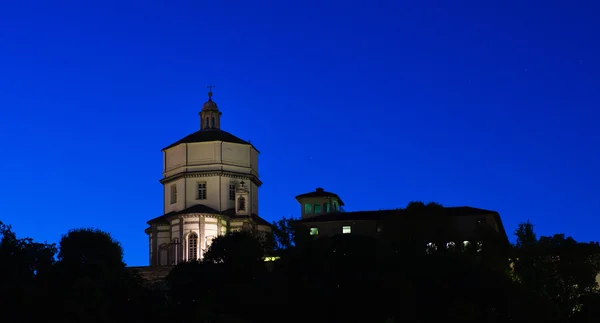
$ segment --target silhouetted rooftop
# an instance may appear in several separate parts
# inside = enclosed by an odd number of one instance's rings
[[[303,194],[296,196],[296,199],[309,198],[322,197],[326,198],[327,197],[333,197],[337,198],[338,201],[340,206],[344,206],[344,204],[340,197],[337,194],[325,191],[324,190],[323,188],[317,188],[315,191]]]
[[[430,209],[417,210],[413,212],[402,209],[380,210],[345,212],[337,212],[325,213],[299,220],[301,222],[318,222],[343,221],[384,220],[394,216],[404,216],[409,215],[425,216],[429,215],[448,216],[463,216],[483,214],[497,214],[497,212],[488,210],[463,206],[461,207],[445,207],[437,209]]]

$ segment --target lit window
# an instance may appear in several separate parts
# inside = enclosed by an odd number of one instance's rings
[[[331,212],[331,207],[330,203],[325,203],[323,207],[324,207],[324,211],[327,212]]]
[[[318,235],[318,228],[310,228],[310,235]]]
[[[342,229],[342,233],[345,234],[350,234],[351,232],[351,226],[343,226]]]
[[[450,242],[446,243],[446,249],[448,249],[450,251],[455,251],[456,246],[455,242]]]
[[[426,252],[427,254],[431,254],[437,251],[437,245],[434,243],[431,242],[426,245]]]
[[[463,241],[463,251],[467,251],[469,250],[471,246],[471,242],[469,241]]]
[[[229,187],[229,200],[235,200],[235,186],[234,184],[230,184]]]
[[[188,241],[188,258],[189,260],[193,260],[197,259],[197,255],[198,237],[195,233],[193,233],[189,236]]]
[[[220,229],[221,235],[226,235],[227,231],[227,227],[224,225],[222,225]]]
[[[170,204],[173,204],[177,202],[177,188],[175,184],[170,187]]]
[[[202,182],[204,183],[198,183],[198,188],[197,199],[202,200],[208,199],[207,198],[207,187],[206,183]]]
[[[305,204],[304,209],[304,213],[307,214],[311,213],[312,208],[310,204]]]
[[[317,204],[315,204],[314,207],[314,211],[315,215],[316,213],[320,213],[321,211],[321,205]]]
[[[239,197],[238,202],[238,211],[245,211],[246,207],[245,209],[245,198],[243,197]]]

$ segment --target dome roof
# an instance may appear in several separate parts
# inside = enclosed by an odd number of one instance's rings
[[[218,111],[218,108],[216,103],[210,99],[208,101],[204,103],[202,110],[203,111],[211,110]]]
[[[192,143],[203,142],[220,141],[240,144],[249,145],[253,145],[247,141],[241,139],[225,131],[218,129],[214,129],[210,128],[195,132],[162,149],[165,150],[183,143]]]

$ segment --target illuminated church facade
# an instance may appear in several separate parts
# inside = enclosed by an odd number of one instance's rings
[[[149,239],[149,262],[151,267],[173,266],[182,261],[201,259],[215,237],[233,231],[245,230],[253,233],[259,237],[264,236],[272,230],[271,225],[258,215],[259,188],[262,184],[259,178],[258,167],[259,151],[249,142],[241,139],[221,129],[221,119],[222,113],[212,98],[212,90],[200,113],[200,130],[193,133],[162,149],[163,155],[163,173],[160,182],[163,187],[163,215],[147,221],[149,226],[145,231]]]

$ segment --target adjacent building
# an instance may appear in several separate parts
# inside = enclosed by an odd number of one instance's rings
[[[509,242],[498,212],[470,207],[447,207],[437,206],[429,207],[416,205],[416,208],[368,211],[344,212],[344,201],[336,194],[317,187],[315,191],[296,196],[296,200],[301,204],[301,217],[298,222],[307,228],[312,236],[317,237],[351,234],[376,237],[392,237],[415,242],[427,253],[432,253],[441,249],[461,249],[472,248],[476,250],[482,250],[485,244],[493,243],[495,248],[508,246]]]

